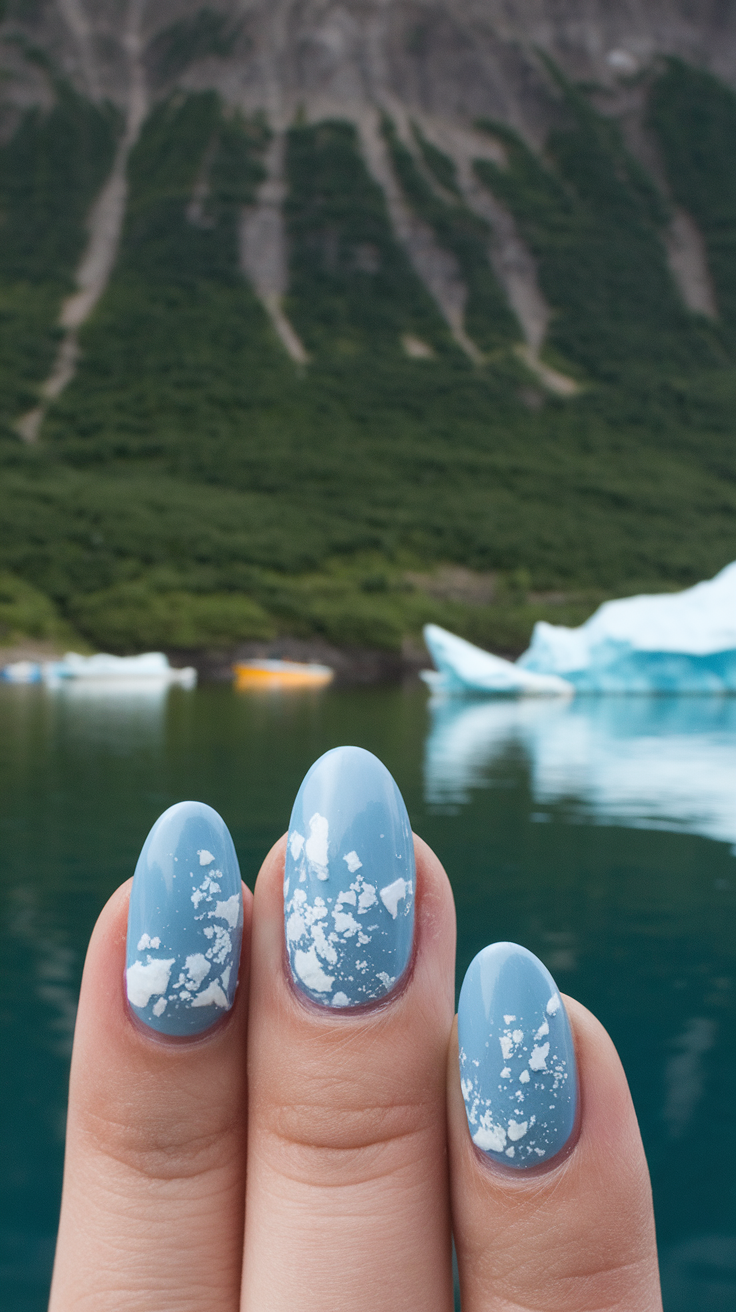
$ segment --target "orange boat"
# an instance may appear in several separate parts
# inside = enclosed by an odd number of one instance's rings
[[[324,687],[334,679],[334,670],[328,666],[315,663],[303,663],[274,659],[255,659],[236,663],[233,667],[236,689],[295,689]]]

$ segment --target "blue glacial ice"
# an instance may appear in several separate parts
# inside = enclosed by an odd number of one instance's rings
[[[431,624],[425,627],[425,640],[438,670],[425,679],[435,691],[525,695],[551,695],[577,692],[658,693],[736,693],[736,561],[711,579],[679,593],[636,596],[604,603],[582,626],[573,629],[540,621],[535,626],[530,647],[515,663],[492,656]]]

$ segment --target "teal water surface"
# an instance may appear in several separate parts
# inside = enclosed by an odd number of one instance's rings
[[[159,694],[114,695],[0,686],[0,947],[2,1051],[0,1102],[2,1193],[0,1224],[0,1306],[19,1312],[40,1312],[46,1304],[61,1181],[66,1084],[77,993],[87,939],[100,906],[131,872],[148,829],[162,809],[183,798],[201,799],[219,810],[231,829],[245,879],[252,884],[264,853],[285,828],[299,782],[317,755],[341,743],[359,744],[383,758],[401,787],[414,828],[437,850],[453,882],[458,912],[458,982],[474,953],[494,939],[518,940],[542,958],[560,984],[600,1016],[618,1046],[628,1074],[652,1171],[667,1312],[727,1312],[736,1302],[736,699],[590,698],[574,702],[430,704],[419,686],[334,691],[315,696],[252,697],[221,686]]]

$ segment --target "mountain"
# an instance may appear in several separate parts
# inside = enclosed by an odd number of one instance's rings
[[[181,0],[4,0],[0,33],[0,634],[70,632],[115,650],[214,647],[291,635],[396,649],[430,619],[503,651],[520,650],[536,617],[579,623],[602,597],[646,587],[681,588],[736,557],[736,4],[573,0],[374,0],[193,3]]]

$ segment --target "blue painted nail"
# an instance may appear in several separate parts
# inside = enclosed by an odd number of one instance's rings
[[[127,938],[126,971],[127,996],[133,1012],[151,1029],[166,1035],[196,1035],[210,1028],[232,1005],[237,984],[243,921],[242,896],[239,866],[230,833],[218,813],[204,803],[185,801],[168,808],[153,825],[138,859],[130,898]]]
[[[350,1007],[386,996],[409,964],[413,937],[415,873],[413,841],[406,807],[391,774],[373,754],[359,747],[345,746],[328,751],[310,768],[297,794],[290,821],[285,870],[284,898],[286,939],[292,975],[298,988],[312,1000],[325,1006]]]
[[[461,989],[458,1012],[461,1081],[470,1132],[474,1143],[490,1158],[512,1168],[525,1169],[550,1159],[564,1147],[574,1128],[577,1104],[577,1079],[573,1039],[566,1012],[551,974],[530,951],[513,943],[501,942],[484,948],[470,964]]]

